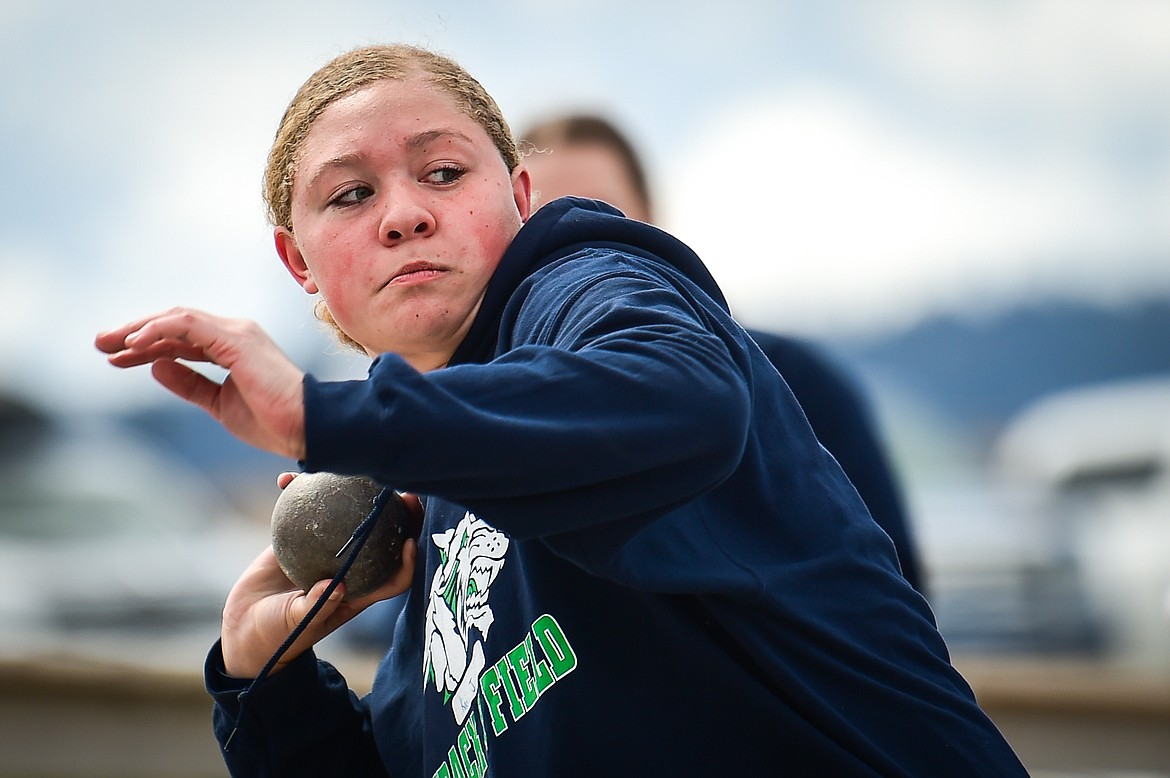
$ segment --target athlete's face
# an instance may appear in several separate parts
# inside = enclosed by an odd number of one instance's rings
[[[321,294],[338,326],[371,354],[396,352],[421,371],[443,366],[462,340],[476,315],[488,282],[511,240],[529,215],[529,176],[522,166],[510,172],[483,127],[457,109],[450,97],[418,77],[402,81],[382,80],[334,102],[316,119],[299,152],[292,190],[292,230],[276,228],[277,249],[289,270],[307,292]]]

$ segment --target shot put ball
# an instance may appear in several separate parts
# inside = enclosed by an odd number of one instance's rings
[[[273,550],[283,571],[294,584],[306,592],[319,580],[332,579],[351,553],[352,546],[337,556],[364,518],[369,514],[382,487],[368,478],[317,472],[298,474],[281,493],[274,506],[271,523]],[[373,591],[390,579],[401,566],[403,542],[406,536],[409,516],[401,497],[394,493],[386,502],[367,541],[344,578],[345,599],[360,597]]]

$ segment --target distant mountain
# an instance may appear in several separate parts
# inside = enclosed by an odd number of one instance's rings
[[[277,493],[275,476],[282,471],[296,471],[300,469],[297,462],[255,448],[233,436],[201,409],[176,399],[172,401],[143,407],[122,415],[117,419],[123,427],[137,438],[172,456],[176,456],[218,485],[230,497],[244,505],[256,499],[255,495],[273,496]]]
[[[900,386],[933,403],[936,409],[981,439],[991,437],[1007,419],[1035,400],[1051,392],[1087,384],[1158,374],[1170,374],[1170,300],[1162,299],[1117,309],[1063,301],[1041,302],[979,319],[942,316],[928,319],[903,332],[876,337],[834,341],[826,344],[864,380]]]

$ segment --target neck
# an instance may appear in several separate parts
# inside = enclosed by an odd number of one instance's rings
[[[400,357],[412,367],[421,373],[428,372],[446,367],[452,353],[445,351],[441,352],[425,352],[399,353]],[[370,357],[377,356],[371,352]]]

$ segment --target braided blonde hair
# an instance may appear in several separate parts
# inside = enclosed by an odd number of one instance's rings
[[[292,98],[281,119],[264,170],[263,193],[268,219],[272,225],[294,231],[292,216],[292,191],[302,146],[316,119],[334,102],[379,80],[401,80],[418,75],[454,99],[457,108],[482,127],[495,146],[509,171],[514,170],[521,158],[517,143],[497,103],[478,81],[455,61],[429,50],[404,44],[361,46],[338,56],[314,72]],[[364,353],[364,349],[340,329],[322,299],[315,308],[316,316],[331,328],[342,343]]]

